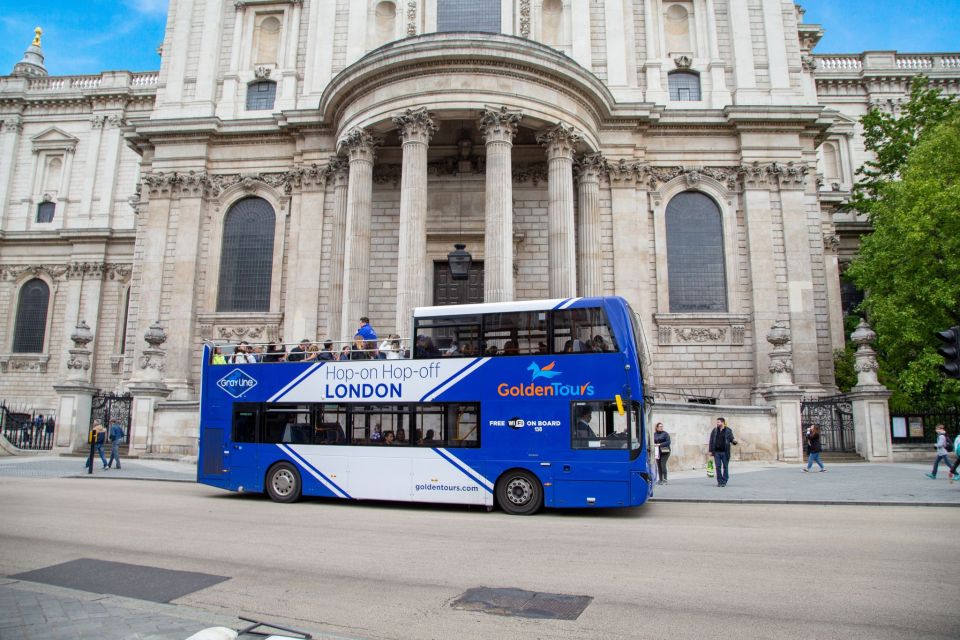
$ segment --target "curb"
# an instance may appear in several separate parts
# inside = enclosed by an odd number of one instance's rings
[[[186,483],[198,483],[195,479],[157,478],[151,478],[139,476],[125,477],[113,475],[114,476],[106,476],[102,474],[89,474],[84,473],[77,475],[60,476],[65,478],[94,479],[102,479],[107,478],[115,480],[131,480],[144,481],[163,482]]]
[[[955,508],[960,507],[960,503],[925,502],[887,501],[855,501],[833,500],[786,500],[764,499],[718,499],[696,498],[651,498],[649,502],[672,503],[730,504],[789,505],[840,506],[888,506],[911,507],[934,507]]]

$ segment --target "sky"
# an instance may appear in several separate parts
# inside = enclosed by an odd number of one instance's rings
[[[41,26],[44,31],[42,41],[48,72],[52,75],[94,74],[107,70],[149,71],[159,69],[160,60],[156,51],[162,40],[166,20],[167,0],[0,0],[0,75],[9,73],[32,40],[34,27]],[[960,51],[960,0],[801,0],[800,4],[806,9],[805,22],[822,24],[826,32],[817,48],[816,53],[853,53],[868,50],[897,50],[903,52],[929,52]]]

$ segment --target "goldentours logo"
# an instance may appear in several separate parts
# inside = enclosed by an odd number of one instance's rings
[[[239,398],[256,386],[257,382],[254,378],[239,369],[235,369],[229,373],[217,382],[217,386],[230,395],[235,398]]]
[[[543,366],[536,363],[531,363],[527,370],[531,372],[530,383],[513,385],[506,383],[500,383],[497,388],[498,395],[502,397],[542,397],[551,396],[582,397],[594,395],[594,387],[588,382],[581,384],[568,384],[552,380],[562,375],[561,371],[554,370],[557,362],[553,361]],[[539,383],[535,381],[545,378],[545,382]]]

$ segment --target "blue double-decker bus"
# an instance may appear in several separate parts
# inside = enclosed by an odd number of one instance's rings
[[[206,346],[203,365],[198,482],[230,490],[267,493],[274,501],[293,502],[303,495],[346,499],[452,503],[498,507],[511,514],[533,514],[542,507],[620,507],[641,505],[652,493],[648,449],[639,324],[625,299],[604,297],[416,308],[410,349],[405,354],[379,352],[373,343],[338,360],[330,353],[310,351],[306,361],[225,363]]]

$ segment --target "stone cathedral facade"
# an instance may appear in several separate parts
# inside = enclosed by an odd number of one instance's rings
[[[82,439],[93,389],[131,391],[135,399],[131,441],[137,452],[195,452],[201,348],[204,342],[349,339],[362,315],[382,334],[409,336],[411,308],[420,305],[604,295],[623,295],[642,316],[658,399],[757,406],[772,378],[767,333],[778,320],[790,331],[793,381],[809,396],[833,393],[832,351],[844,345],[840,274],[866,225],[853,214],[839,212],[865,155],[856,120],[873,104],[895,109],[916,73],[954,94],[960,85],[960,54],[813,54],[822,33],[791,0],[171,0],[159,71],[56,76],[57,60],[45,60],[39,35],[0,86],[0,398],[58,416],[57,447],[73,447]],[[468,282],[452,281],[447,257],[455,244],[464,244],[473,261]]]

